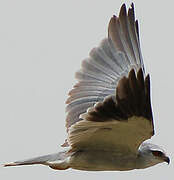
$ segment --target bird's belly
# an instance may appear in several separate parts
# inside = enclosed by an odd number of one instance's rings
[[[70,163],[70,167],[74,169],[92,171],[115,171],[113,170],[123,171],[135,169],[135,156],[128,154],[130,155],[121,154],[123,153],[118,153],[110,151],[79,151],[72,155],[69,162]]]

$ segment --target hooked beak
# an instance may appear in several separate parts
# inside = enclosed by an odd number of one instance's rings
[[[169,165],[170,161],[169,157],[165,156],[163,160],[164,160],[164,162],[168,163]]]

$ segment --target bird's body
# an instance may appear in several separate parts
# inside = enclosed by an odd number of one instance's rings
[[[134,154],[128,154],[128,156],[127,157],[123,157],[123,154],[113,150],[114,151],[108,150],[109,151],[100,150],[92,151],[89,150],[85,151],[81,151],[74,153],[74,154],[70,159],[70,164],[73,169],[83,170],[92,171],[110,171],[121,170],[121,171],[125,170],[129,170],[136,169],[136,162],[137,158],[136,157]]]
[[[99,47],[93,49],[90,53],[90,57],[82,62],[82,69],[76,73],[77,83],[70,92],[67,102],[67,116],[66,123],[68,138],[62,146],[67,149],[59,153],[39,157],[7,164],[4,166],[13,166],[24,165],[41,164],[49,166],[54,169],[61,170],[71,168],[80,170],[95,171],[113,171],[117,170],[121,171],[146,168],[162,162],[169,162],[169,159],[163,151],[159,150],[158,146],[148,144],[143,141],[151,138],[154,134],[154,128],[150,94],[150,79],[149,75],[145,73],[140,47],[138,23],[135,19],[133,3],[127,14],[126,5],[121,6],[119,17],[113,16],[110,21],[108,31],[108,37],[102,41]]]
[[[65,170],[69,168],[80,170],[91,171],[124,171],[136,169],[143,169],[157,164],[164,161],[169,163],[169,158],[165,156],[164,155],[162,159],[155,158],[157,159],[154,159],[152,154],[149,154],[149,149],[145,147],[151,146],[152,148],[154,145],[147,143],[143,143],[140,148],[137,155],[128,151],[126,154],[116,149],[104,150],[83,150],[74,152],[70,152],[69,148],[61,152],[53,154],[38,157],[24,160],[13,163],[6,164],[6,166],[11,166],[28,165],[39,164],[48,166],[53,169],[58,170]]]

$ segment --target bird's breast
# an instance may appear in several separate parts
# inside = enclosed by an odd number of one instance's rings
[[[71,157],[69,163],[70,163],[70,167],[74,169],[92,171],[112,171],[117,170],[122,171],[135,169],[135,163],[136,159],[134,155],[121,153],[116,152],[112,151],[96,150],[89,150],[91,151],[86,150],[84,151],[79,151],[74,153]]]

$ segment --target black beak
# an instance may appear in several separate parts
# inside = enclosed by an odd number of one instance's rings
[[[166,161],[169,165],[170,161],[169,157],[165,157],[164,160],[165,163]]]

